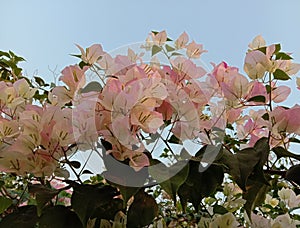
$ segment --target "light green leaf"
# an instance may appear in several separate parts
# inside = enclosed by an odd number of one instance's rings
[[[167,51],[167,52],[171,52],[175,50],[175,48],[167,44],[166,43],[165,47]]]
[[[101,84],[95,81],[88,83],[83,89],[82,87],[81,93],[87,93],[93,91],[98,92],[102,91],[102,87]]]
[[[9,198],[2,196],[0,196],[0,214],[2,214],[6,209],[12,205],[13,201]]]
[[[161,51],[162,49],[160,46],[154,45],[152,47],[152,56],[153,56]]]

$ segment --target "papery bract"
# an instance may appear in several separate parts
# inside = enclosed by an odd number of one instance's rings
[[[271,68],[271,62],[266,55],[262,52],[258,50],[255,50],[247,53],[245,58],[244,69],[248,76],[252,79],[260,79],[264,77],[265,73],[269,71]]]
[[[77,45],[76,46],[80,49],[81,53],[81,59],[86,63],[90,65],[94,64],[101,56],[105,54],[105,52],[103,50],[101,45],[99,44],[93,44],[93,45],[89,47],[84,50],[81,46]]]
[[[200,58],[201,54],[202,54],[208,51],[203,49],[203,45],[202,44],[198,44],[194,42],[196,41],[193,41],[187,45],[186,48],[186,53],[189,58],[196,58],[194,59]]]
[[[69,88],[72,93],[74,93],[85,85],[86,81],[85,76],[85,72],[87,69],[87,67],[84,67],[84,69],[82,69],[77,65],[73,65],[67,67],[62,70],[62,75],[59,79],[65,83]]]
[[[153,33],[151,33],[154,44],[158,45],[159,46],[163,45],[167,40],[167,34],[165,30],[162,31],[157,33],[156,34],[152,32]]]
[[[272,90],[271,94],[271,98],[275,103],[279,103],[285,101],[291,92],[291,89],[287,86],[278,86],[278,87],[273,90]]]
[[[175,47],[176,49],[180,49],[185,48],[189,40],[189,38],[186,32],[184,32],[177,38],[179,39],[176,39],[175,43]]]
[[[266,45],[266,42],[262,36],[261,35],[257,35],[259,36],[256,36],[248,46],[250,47],[248,48],[255,50],[253,49],[257,49],[263,47],[267,46]]]

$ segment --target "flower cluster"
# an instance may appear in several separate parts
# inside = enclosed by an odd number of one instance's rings
[[[61,212],[73,218],[84,227],[91,223],[111,223],[107,220],[122,219],[117,224],[126,223],[132,227],[144,227],[157,218],[157,224],[166,224],[159,219],[158,203],[145,189],[158,184],[166,195],[176,203],[179,196],[182,212],[186,213],[189,202],[202,215],[196,222],[200,227],[238,227],[251,224],[255,227],[295,227],[299,218],[291,213],[300,203],[299,197],[292,189],[300,185],[299,174],[300,166],[295,163],[300,157],[289,150],[291,143],[300,143],[300,104],[289,107],[283,106],[291,92],[291,87],[282,84],[300,71],[300,64],[294,63],[290,53],[282,52],[280,44],[267,45],[262,37],[258,36],[249,44],[244,63],[244,75],[239,69],[224,62],[212,65],[212,70],[205,69],[199,60],[206,50],[183,32],[173,43],[165,31],[158,32],[152,31],[141,46],[141,53],[128,47],[127,54],[112,55],[104,51],[100,44],[95,44],[85,49],[78,45],[80,63],[63,68],[60,78],[61,85],[46,85],[40,77],[30,80],[21,74],[13,61],[23,59],[11,53],[0,52],[0,173],[14,173],[28,181],[28,193],[33,193],[36,206],[31,205],[23,206],[21,202],[30,202],[30,194],[26,195],[27,187],[23,188],[21,196],[15,196],[5,189],[6,182],[0,182],[0,201],[9,218],[2,221],[9,221],[14,202],[17,198],[16,206],[34,208],[35,222],[42,224]],[[93,173],[71,157],[78,151],[96,152],[103,160],[106,169],[95,183],[83,183],[80,176]],[[75,176],[76,181],[68,180],[69,176],[65,168],[67,164]],[[291,182],[283,187],[278,187],[279,178]],[[193,146],[200,148],[196,153],[190,152]],[[55,181],[58,176],[63,176],[58,185]],[[110,164],[111,160],[117,160],[117,166]],[[181,148],[180,154],[175,152],[176,146]],[[88,78],[91,74],[97,78],[92,81]],[[295,82],[300,88],[300,78]],[[8,67],[16,68],[18,74]],[[169,159],[170,163],[164,164],[165,159]],[[121,180],[117,184],[111,180]],[[250,218],[243,218],[242,213]],[[144,56],[150,56],[150,61]]]

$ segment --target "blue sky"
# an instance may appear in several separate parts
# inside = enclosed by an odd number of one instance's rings
[[[94,43],[101,43],[106,52],[130,43],[143,41],[151,30],[167,30],[169,36],[175,38],[185,30],[197,42],[202,43],[209,52],[203,56],[203,61],[207,63],[212,62],[218,63],[223,60],[232,65],[242,68],[244,56],[248,44],[256,35],[261,34],[270,43],[281,42],[284,50],[292,52],[296,61],[300,62],[300,1],[296,0],[281,1],[277,0],[254,0],[248,1],[234,0],[222,1],[212,0],[198,1],[194,0],[180,1],[161,0],[143,1],[90,0],[86,1],[66,0],[41,1],[35,0],[21,1],[17,0],[10,0],[1,2],[1,15],[0,50],[11,50],[24,57],[27,61],[23,66],[29,77],[36,72],[44,78],[51,81],[53,76],[48,67],[52,70],[56,67],[56,73],[60,73],[64,66],[76,63],[77,59],[68,54],[79,52],[74,43],[87,47]]]

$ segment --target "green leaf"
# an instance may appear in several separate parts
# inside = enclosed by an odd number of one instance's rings
[[[189,166],[186,161],[178,162],[175,164],[169,167],[165,166],[164,164],[157,160],[153,160],[151,161],[151,165],[149,168],[149,173],[153,179],[155,179],[157,183],[159,183],[162,188],[172,197],[175,206],[176,204],[176,198],[177,192],[180,186],[185,182],[187,177],[188,177],[189,171]]]
[[[37,210],[36,206],[32,205],[30,205],[26,206],[20,207],[12,213],[6,216],[1,220],[0,224],[0,228],[7,228],[11,227],[16,228],[30,228],[35,227],[36,224],[38,220],[37,211]]]
[[[81,89],[81,93],[87,93],[93,91],[99,92],[102,91],[102,87],[100,83],[94,81],[92,82],[91,82],[85,86],[85,87]]]
[[[250,174],[252,174],[255,166],[257,165],[260,160],[260,159],[259,155],[258,157],[254,148],[247,148],[240,151],[240,152],[236,154],[236,157],[238,161],[239,169],[240,173],[240,177],[235,180],[238,185],[240,186],[243,191],[246,191],[246,187],[248,178],[249,178]]]
[[[154,45],[152,47],[152,56],[153,56],[162,50],[162,48],[160,46]]]
[[[32,184],[28,186],[28,189],[30,193],[35,194],[36,198],[37,206],[37,213],[40,217],[42,210],[49,201],[55,196],[59,193],[59,190],[53,189],[48,188],[43,185],[39,184]]]
[[[277,53],[281,50],[281,44],[277,43],[279,44],[275,44],[275,49],[274,53],[276,54]]]
[[[176,52],[172,52],[171,56],[178,56],[183,54]]]
[[[71,204],[73,209],[80,219],[83,225],[86,226],[88,219],[94,214],[96,209],[105,205],[111,202],[115,196],[119,195],[117,189],[109,185],[95,185],[83,184],[79,184],[73,181],[67,181],[74,189],[71,199]]]
[[[0,57],[3,56],[8,57],[6,58],[10,58],[10,55],[6,52],[0,51]]]
[[[217,204],[213,206],[213,213],[216,214],[221,214],[222,215],[227,213],[228,211],[226,208],[220,205]]]
[[[175,50],[175,48],[167,44],[166,43],[165,47],[167,51],[167,52],[171,52]]]
[[[45,209],[39,220],[39,227],[48,228],[64,228],[68,227],[77,228],[83,228],[83,226],[80,220],[76,214],[76,213],[72,211],[66,207],[61,205],[56,205],[56,206],[48,208]]]
[[[274,59],[279,60],[279,59],[282,60],[289,60],[293,59],[291,56],[283,52],[279,52],[277,53],[276,54],[276,58]]]
[[[0,214],[2,214],[6,209],[12,205],[13,201],[9,198],[2,196],[0,196]]]
[[[262,118],[265,120],[269,120],[269,114],[268,113],[264,113],[266,114],[262,115]]]
[[[283,71],[279,69],[276,69],[274,73],[273,72],[274,78],[274,79],[281,80],[289,80],[290,78],[288,74]]]
[[[296,183],[299,187],[300,185],[300,164],[296,165],[294,165],[289,168],[286,173],[285,178],[287,180],[291,182]]]
[[[224,176],[224,172],[222,167],[213,164],[208,167],[203,167],[200,162],[189,160],[189,173],[187,178],[185,182],[179,187],[178,191],[178,195],[180,199],[181,204],[184,211],[186,210],[187,202],[191,202],[194,207],[196,211],[198,211],[200,203],[203,198],[214,194],[218,186],[222,184]]]
[[[293,137],[289,139],[289,142],[298,143],[300,143],[300,140],[294,137]]]
[[[282,158],[283,157],[288,157],[293,158],[299,160],[300,160],[300,155],[295,154],[290,152],[284,148],[282,147],[276,147],[271,150],[276,154],[276,155],[278,159]]]
[[[271,92],[272,88],[270,85],[266,85],[265,87],[266,87],[267,94],[269,94]],[[274,91],[274,88],[273,89]]]
[[[70,54],[71,56],[76,57],[80,59],[81,59],[81,54]]]
[[[127,227],[143,227],[148,225],[152,223],[153,219],[158,215],[158,206],[154,198],[150,195],[146,193],[145,193],[143,189],[141,189],[134,197],[134,199],[128,210],[127,217]]]
[[[69,161],[68,164],[77,169],[79,169],[81,167],[81,163],[78,161]]]
[[[266,183],[263,171],[263,167],[268,157],[269,151],[269,146],[267,138],[262,138],[258,140],[253,148],[247,148],[239,151],[235,154],[233,154],[229,151],[225,149],[223,150],[222,155],[219,162],[227,167],[228,172],[243,191],[246,191],[247,183],[250,176],[257,176],[259,181]]]
[[[251,219],[251,213],[256,206],[260,205],[264,202],[265,198],[266,195],[270,188],[271,187],[263,183],[257,181],[249,180],[247,189],[248,190],[243,193],[243,197],[246,201],[244,208],[246,211],[250,219]]]
[[[178,138],[174,135],[173,135],[166,141],[170,143],[179,144],[180,143],[180,139]]]
[[[257,96],[255,96],[247,100],[249,102],[253,101],[254,102],[260,102],[265,103],[266,99],[265,100],[265,96],[259,95]]]
[[[256,50],[258,50],[265,54],[266,54],[266,47],[261,47]]]
[[[144,168],[137,172],[133,168],[128,165],[129,161],[120,162],[110,155],[103,155],[103,160],[105,167],[107,171],[104,171],[101,175],[105,178],[107,182],[119,188],[124,200],[124,204],[126,204],[130,197],[134,195],[145,183],[149,175],[148,170]],[[103,146],[107,149],[109,149],[111,145],[110,143],[102,141]]]
[[[91,219],[95,218],[100,219],[114,220],[114,218],[116,214],[118,211],[122,211],[124,209],[123,204],[123,200],[118,198],[114,198],[113,200],[108,203],[95,209],[93,214],[91,215]]]
[[[93,172],[89,170],[83,170],[82,174],[93,174]]]
[[[89,66],[89,64],[84,62],[85,61],[82,61],[78,64],[81,69],[82,69],[86,66]]]
[[[33,77],[36,83],[40,86],[45,86],[45,82],[42,78],[35,76]]]

